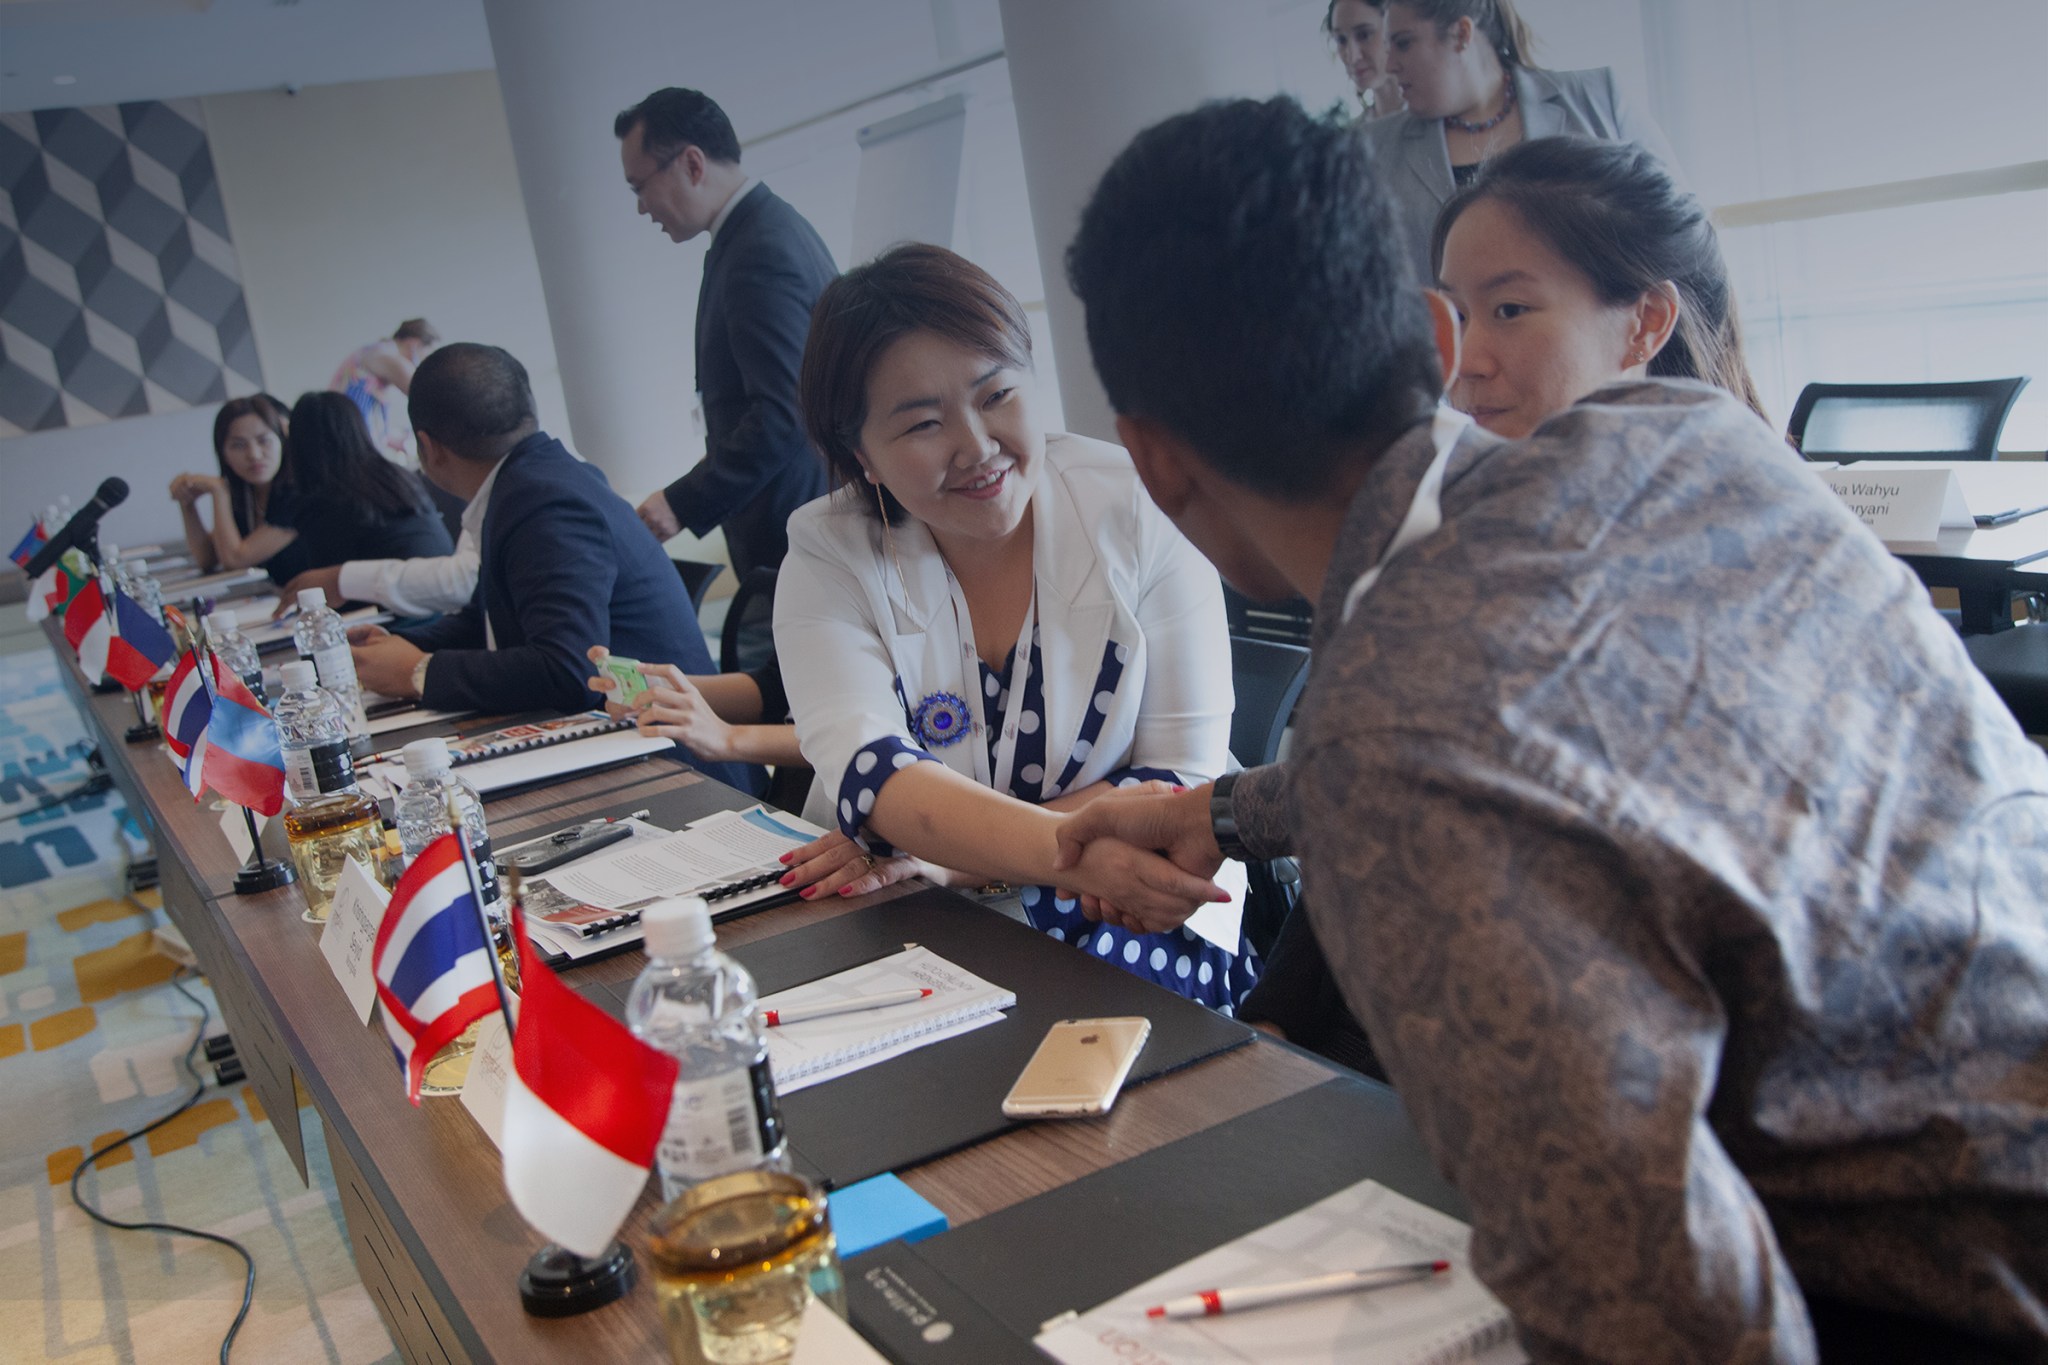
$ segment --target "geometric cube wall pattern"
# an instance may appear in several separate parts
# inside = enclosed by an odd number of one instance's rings
[[[262,389],[262,378],[235,256],[198,101],[178,100],[0,114],[0,436],[213,404]]]

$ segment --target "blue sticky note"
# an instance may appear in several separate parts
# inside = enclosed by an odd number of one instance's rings
[[[829,1209],[840,1256],[847,1259],[894,1239],[914,1243],[948,1229],[947,1217],[893,1174],[883,1174],[830,1192]]]

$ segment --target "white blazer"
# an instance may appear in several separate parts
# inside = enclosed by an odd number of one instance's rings
[[[1054,797],[1090,706],[1106,707],[1102,727],[1070,789],[1088,786],[1119,767],[1135,764],[1170,769],[1195,784],[1225,771],[1233,696],[1230,649],[1218,575],[1147,497],[1125,452],[1115,445],[1054,432],[1047,437],[1044,469],[1033,495],[1034,619],[1039,629],[1047,745],[1041,797]],[[954,770],[994,788],[986,734],[980,726],[982,685],[967,602],[927,529],[913,518],[886,531],[877,515],[854,500],[865,488],[840,490],[803,506],[788,521],[790,548],[776,587],[774,627],[777,650],[802,752],[818,775],[804,814],[830,827],[848,767],[865,746],[891,735],[928,752]],[[925,746],[912,732],[908,712],[941,691],[965,700],[976,727],[963,740],[943,746]],[[1108,649],[1117,648],[1124,670],[1112,696],[1093,691]],[[1029,638],[1021,640],[1011,690],[1019,693]]]

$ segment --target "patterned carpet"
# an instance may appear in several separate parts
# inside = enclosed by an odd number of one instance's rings
[[[179,967],[155,949],[156,895],[125,896],[125,866],[147,843],[116,791],[9,820],[86,781],[85,738],[46,651],[0,657],[0,968],[0,1360],[85,1365],[212,1361],[240,1302],[244,1270],[231,1251],[198,1240],[99,1228],[72,1205],[67,1180],[87,1151],[172,1109],[192,1088],[180,1061],[193,1035],[198,1011],[169,983]],[[179,1222],[241,1240],[257,1261],[256,1300],[233,1349],[235,1361],[361,1365],[398,1359],[350,1260],[319,1122],[309,1110],[303,1119],[314,1188],[305,1189],[247,1085],[217,1086],[210,1082],[200,1102],[173,1123],[102,1161],[81,1181],[81,1192],[117,1219]],[[213,1007],[202,979],[187,987]],[[224,1031],[215,1012],[208,1035]]]

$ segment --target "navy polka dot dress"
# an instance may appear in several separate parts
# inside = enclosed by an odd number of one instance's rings
[[[1030,923],[1042,932],[1205,1005],[1230,1015],[1255,982],[1260,964],[1249,943],[1242,941],[1235,957],[1185,929],[1142,935],[1087,920],[1074,900],[1057,897],[1052,887],[1032,886],[1021,889],[1022,906]],[[841,831],[877,852],[892,852],[877,835],[863,835],[865,821],[883,784],[897,771],[919,761],[939,761],[925,749],[893,736],[872,742],[857,753],[842,782],[836,809]],[[1048,764],[1038,634],[1034,627],[1018,716],[1008,795],[1037,805]],[[1111,643],[1107,648],[1079,736],[1049,794],[1056,797],[1076,779],[1098,736],[1128,659],[1127,648]],[[1000,670],[981,663],[982,695],[976,699],[990,756],[990,771],[1001,772],[1000,749],[1016,658],[1014,649]],[[911,718],[910,730],[946,745],[971,739],[971,727],[948,708],[934,715]],[[1147,780],[1182,781],[1176,773],[1162,769],[1128,766],[1111,771],[1105,779],[1118,786],[1131,786]],[[898,699],[910,710],[898,680]]]

